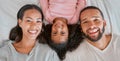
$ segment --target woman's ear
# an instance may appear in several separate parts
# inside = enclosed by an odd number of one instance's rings
[[[21,28],[21,26],[22,20],[20,19],[18,19],[18,23]]]

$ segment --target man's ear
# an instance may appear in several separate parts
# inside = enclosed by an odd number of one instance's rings
[[[81,32],[83,32],[80,24],[79,28]]]
[[[21,26],[22,20],[20,19],[18,19],[18,23],[21,28]]]
[[[104,20],[103,23],[104,26],[106,26],[106,20]]]

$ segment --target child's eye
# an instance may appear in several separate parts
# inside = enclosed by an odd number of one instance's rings
[[[53,32],[53,34],[57,34],[57,32]]]
[[[55,36],[56,36],[57,32],[53,32],[52,35]]]
[[[66,33],[62,31],[61,34],[64,35]]]

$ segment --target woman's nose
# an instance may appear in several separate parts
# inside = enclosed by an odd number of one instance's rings
[[[32,21],[31,28],[36,28],[37,27],[37,23],[33,22]]]

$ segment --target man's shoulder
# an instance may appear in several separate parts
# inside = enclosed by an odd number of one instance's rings
[[[116,33],[112,34],[112,40],[120,40],[120,34],[114,34]]]
[[[39,49],[42,50],[52,50],[48,44],[45,44],[39,43]]]
[[[82,61],[86,59],[86,56],[87,58],[89,54],[90,55],[89,51],[87,47],[87,44],[83,41],[79,46],[78,48],[72,51],[68,52],[67,52],[65,61]]]
[[[76,49],[72,51],[73,54],[77,54],[75,53],[80,54],[85,54],[87,51],[87,45],[85,41],[85,39]],[[71,52],[70,51],[70,53],[71,53]]]
[[[113,33],[112,36],[114,36],[117,37],[115,36],[120,37],[120,34]]]

